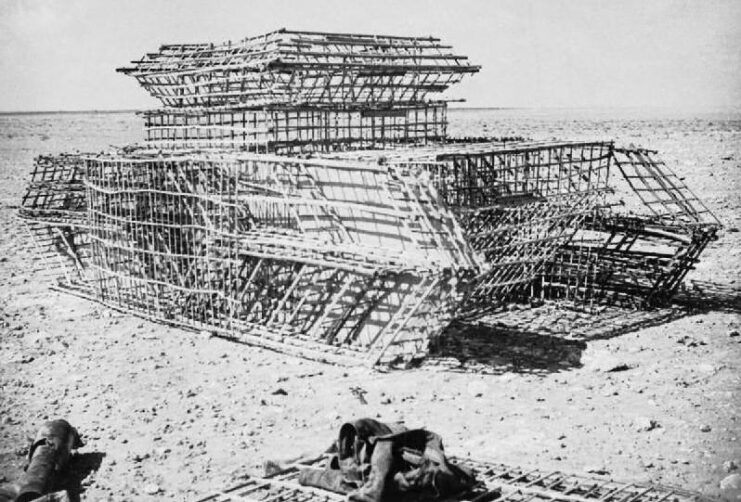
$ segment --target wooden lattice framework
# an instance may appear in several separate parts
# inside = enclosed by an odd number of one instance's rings
[[[165,45],[119,71],[132,76],[154,97],[160,100],[166,108],[145,112],[145,140],[157,148],[235,148],[259,152],[293,153],[351,148],[376,148],[398,143],[421,143],[444,140],[446,133],[446,103],[434,99],[468,74],[477,72],[479,68],[434,37],[404,37],[291,31],[283,29],[235,43]]]
[[[285,105],[296,107],[311,105],[338,108],[393,106],[398,107],[412,106],[426,101],[429,95],[438,93],[459,82],[464,74],[477,72],[480,68],[470,64],[465,56],[453,54],[450,47],[434,37],[409,37],[310,32],[281,29],[261,36],[248,38],[236,43],[162,45],[158,52],[148,54],[128,67],[118,70],[136,78],[143,87],[167,107],[180,108],[190,107],[259,108],[265,106]]]
[[[284,154],[331,151],[337,149],[382,148],[388,145],[408,143],[428,143],[442,140],[446,137],[447,119],[446,103],[432,102],[418,105],[381,110],[365,109],[342,110],[314,107],[213,110],[209,109],[161,109],[144,112],[145,140],[149,148],[174,149],[233,149],[264,153],[270,152]]]
[[[678,177],[649,150],[616,148],[611,142],[528,142],[518,139],[446,138],[445,102],[433,98],[477,68],[436,39],[279,31],[233,44],[167,45],[120,71],[132,75],[166,107],[145,113],[146,143],[106,153],[38,157],[21,209],[46,268],[58,278],[57,287],[144,317],[192,329],[203,330],[303,356],[346,364],[406,361],[426,355],[428,345],[452,319],[473,320],[497,312],[512,301],[548,300],[647,307],[669,300],[721,225]]]
[[[618,303],[639,308],[665,303],[675,294],[685,276],[694,266],[708,243],[716,238],[720,223],[710,211],[682,180],[657,157],[657,152],[638,148],[620,148],[613,151],[613,162],[618,170],[616,188],[623,198],[610,200],[608,205],[586,220],[571,242],[560,249],[535,287],[542,296],[573,299],[584,302]]]

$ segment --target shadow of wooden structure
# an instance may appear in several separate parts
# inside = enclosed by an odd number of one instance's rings
[[[512,303],[474,323],[454,322],[431,344],[430,355],[422,362],[425,366],[439,368],[454,372],[470,372],[490,374],[525,373],[544,375],[580,367],[582,353],[588,341],[611,338],[673,321],[687,316],[714,311],[741,314],[741,288],[722,284],[693,280],[683,285],[670,302],[649,308],[627,308],[623,306],[599,304],[587,310],[582,304],[568,301],[548,301],[536,303]]]

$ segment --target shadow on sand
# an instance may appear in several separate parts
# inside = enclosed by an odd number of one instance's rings
[[[80,502],[81,496],[85,490],[84,482],[86,478],[99,469],[106,454],[102,452],[85,452],[75,454],[70,460],[69,464],[63,473],[59,476],[54,488],[55,491],[60,490],[67,490],[70,498],[71,502]]]
[[[487,317],[475,324],[453,323],[432,347],[430,355],[422,365],[442,367],[450,371],[501,374],[509,372],[539,374],[554,373],[580,367],[582,353],[590,340],[607,339],[647,328],[664,324],[686,316],[715,311],[741,313],[741,289],[713,283],[695,281],[677,295],[671,305],[649,310],[635,310],[618,307],[601,306],[589,309],[565,303],[546,303],[537,306],[515,305]]]

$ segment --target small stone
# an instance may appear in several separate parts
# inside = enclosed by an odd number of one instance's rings
[[[144,485],[143,490],[146,493],[150,495],[154,495],[160,492],[161,488],[155,483],[149,483]]]
[[[728,336],[731,337],[737,337],[741,334],[738,330],[734,329],[728,332]]]
[[[646,417],[639,417],[634,420],[635,427],[638,432],[647,432],[657,428],[659,425],[657,422]]]
[[[608,372],[616,372],[625,371],[633,368],[635,366],[622,362],[618,362],[613,365],[613,366],[608,368],[603,371]]]
[[[700,427],[700,431],[703,432],[710,432],[712,429],[709,425],[705,424]]]
[[[274,395],[287,396],[288,394],[288,392],[282,388],[279,388],[277,389],[270,394]]]
[[[331,412],[325,415],[327,422],[331,424],[341,419],[342,418],[340,414],[336,412]]]
[[[618,372],[632,369],[636,366],[627,363],[609,352],[603,350],[601,351],[587,351],[582,357],[582,364],[587,368],[595,372]]]
[[[482,397],[486,391],[487,387],[485,383],[479,380],[476,380],[469,383],[467,387],[467,393],[472,397]]]
[[[729,473],[738,469],[738,465],[732,460],[727,460],[729,461],[725,461],[722,465],[723,470],[728,473]]]
[[[587,473],[599,475],[608,475],[611,473],[603,466],[589,466],[585,468],[585,472]]]
[[[691,336],[685,335],[677,339],[677,343],[682,344],[688,347],[695,347],[708,344],[703,340],[697,339]],[[694,322],[702,322],[702,320],[698,320]]]
[[[720,484],[720,488],[724,495],[727,500],[739,500],[741,497],[741,474],[736,473],[728,476],[721,480]]]

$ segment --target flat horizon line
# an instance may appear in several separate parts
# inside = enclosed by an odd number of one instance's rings
[[[450,106],[448,110],[529,110],[533,111],[544,110],[617,110],[670,110],[684,112],[713,111],[728,111],[741,112],[741,105],[731,106],[718,105],[701,107],[690,106],[686,107],[630,105],[601,105],[599,106]],[[136,113],[145,112],[153,108],[143,108],[141,109],[91,109],[69,110],[0,110],[0,116],[25,115],[50,115],[95,114],[113,114]]]

